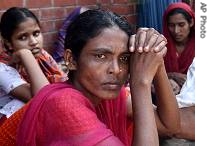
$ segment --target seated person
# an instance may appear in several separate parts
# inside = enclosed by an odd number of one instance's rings
[[[28,102],[31,97],[30,86],[27,82],[23,80],[17,71],[13,68],[5,64],[0,62],[0,119],[1,123],[4,121],[5,117],[8,118],[15,112],[24,105],[24,102]]]
[[[43,72],[50,82],[56,82],[65,81],[67,78],[65,73],[60,69],[55,61],[43,48],[43,35],[41,31],[41,26],[39,21],[35,15],[29,10],[25,8],[13,7],[9,9],[5,12],[4,12],[1,18],[0,25],[0,29],[3,46],[5,48],[3,48],[10,57],[11,58],[12,54],[16,51],[20,49],[25,48],[31,50],[35,57]],[[20,63],[16,62],[14,63],[12,59],[10,59],[7,63],[9,65],[14,67],[27,82],[29,82],[29,79],[26,72],[24,68]],[[35,27],[30,27],[33,26]]]
[[[24,66],[27,72],[30,79],[30,84],[21,79],[20,76],[17,71],[13,68],[2,63],[0,63],[0,83],[1,91],[3,91],[4,95],[0,95],[0,101],[5,100],[7,100],[6,105],[3,105],[3,103],[1,103],[3,106],[0,110],[1,113],[7,117],[4,120],[0,126],[0,145],[6,145],[10,146],[15,145],[14,139],[16,139],[16,135],[17,129],[18,126],[23,113],[28,104],[24,104],[31,99],[42,87],[49,83],[38,64],[31,51],[27,49],[21,49],[12,54],[14,55],[16,59],[14,60],[19,60]]]
[[[163,33],[167,40],[168,41],[167,46],[168,49],[165,57],[164,58],[166,70],[168,74],[169,79],[175,81],[172,84],[173,88],[176,89],[175,94],[178,94],[180,90],[186,79],[186,74],[189,67],[192,62],[195,55],[195,16],[194,12],[190,7],[190,6],[184,3],[180,2],[176,3],[174,3],[170,4],[166,10],[165,10],[163,18]],[[175,87],[178,85],[180,87]]]
[[[176,96],[177,101],[180,109],[179,108],[180,113],[181,125],[179,132],[174,135],[172,139],[166,139],[162,140],[161,145],[162,146],[169,146],[175,144],[182,144],[190,145],[190,144],[194,145],[195,137],[195,59],[194,59],[188,70],[187,75],[187,79],[183,86],[182,87],[180,93],[177,95]]]
[[[65,53],[64,57],[69,70],[69,80],[64,83],[56,83],[45,86],[32,100],[22,118],[18,132],[17,145],[71,145],[102,145],[130,145],[127,134],[126,127],[127,117],[126,100],[126,96],[124,84],[128,81],[129,76],[130,89],[131,93],[134,125],[134,133],[132,141],[132,145],[148,145],[153,146],[158,145],[158,134],[157,130],[168,130],[169,133],[174,130],[179,129],[179,119],[178,106],[168,80],[164,65],[163,57],[166,52],[165,39],[162,35],[155,33],[154,29],[138,29],[136,36],[132,35],[131,27],[123,17],[108,11],[98,10],[88,10],[77,17],[68,27],[65,42]],[[154,112],[151,99],[151,84],[154,78],[155,86],[159,98],[157,110]]]

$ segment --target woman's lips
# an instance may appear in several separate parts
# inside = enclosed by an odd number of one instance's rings
[[[117,90],[121,89],[121,84],[117,83],[113,83],[109,82],[111,83],[104,83],[103,85],[104,89],[109,90]]]

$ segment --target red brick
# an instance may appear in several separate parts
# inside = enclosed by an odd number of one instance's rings
[[[128,15],[130,16],[125,16],[129,23],[135,25],[136,25],[137,19],[137,15]]]
[[[66,10],[66,16],[64,17],[67,17],[77,6],[73,7],[67,7]]]
[[[112,3],[111,0],[100,0],[97,2],[101,4],[101,5],[105,4],[109,4]]]
[[[57,20],[53,23],[56,23],[54,24],[55,26],[54,27],[56,31],[57,29],[57,31],[62,27],[64,19],[59,19],[61,20]]]
[[[61,7],[63,8],[55,8],[53,9],[54,13],[54,18],[62,19],[66,17],[65,8]]]
[[[57,32],[53,32],[51,33],[46,33],[42,34],[44,35],[44,47],[50,54],[52,51],[53,45],[56,40],[57,36]]]
[[[77,6],[78,5],[84,5],[82,6],[87,5],[93,5],[97,4],[97,0],[78,0]]]
[[[113,0],[113,3],[116,4],[126,3],[126,4],[131,0]]]
[[[111,7],[112,11],[113,11],[121,15],[133,14],[134,13],[134,9],[133,5],[114,5]]]
[[[36,16],[40,21],[41,15],[40,14],[40,10],[36,9],[30,9]]]
[[[20,7],[24,5],[23,4],[22,0],[0,0],[0,9],[7,9],[11,7],[18,6]]]
[[[54,6],[57,7],[65,6],[74,5],[76,4],[76,0],[54,0]]]
[[[48,32],[55,31],[54,25],[54,21],[42,21],[41,23],[42,31],[43,33]]]
[[[41,6],[41,8],[45,7],[49,7],[52,6],[51,1],[52,0],[27,0],[26,3],[26,7],[31,8],[40,8]]]
[[[49,19],[47,20],[55,18],[55,13],[54,9],[50,8],[46,9],[42,9],[41,12],[41,20],[44,19]]]
[[[66,17],[66,13],[64,8],[50,8],[46,9],[42,9],[41,12],[41,19],[44,20],[42,19],[46,20],[47,18],[47,20],[56,19],[62,19]]]

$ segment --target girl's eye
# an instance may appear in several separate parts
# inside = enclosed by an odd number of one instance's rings
[[[20,40],[26,40],[27,38],[27,36],[25,35],[21,35],[21,36],[17,38]]]
[[[36,37],[38,37],[39,36],[41,32],[40,31],[36,31],[32,34]]]
[[[96,58],[103,59],[105,58],[105,55],[103,54],[98,54],[97,53]]]

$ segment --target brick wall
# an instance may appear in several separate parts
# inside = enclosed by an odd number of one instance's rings
[[[53,48],[53,44],[57,36],[57,32],[58,30],[61,26],[63,21],[74,8],[80,6],[95,7],[100,6],[106,9],[109,9],[121,15],[125,16],[128,20],[128,21],[134,25],[136,25],[136,1],[134,0],[0,0],[0,17],[4,11],[10,7],[14,6],[25,7],[26,7],[33,11],[38,17],[41,23],[44,36],[44,45],[48,52],[51,52]]]

